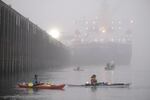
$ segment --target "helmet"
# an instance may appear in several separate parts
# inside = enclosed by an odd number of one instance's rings
[[[96,76],[94,73],[91,77],[91,78],[95,78]]]

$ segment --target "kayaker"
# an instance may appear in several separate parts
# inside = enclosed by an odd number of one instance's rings
[[[77,67],[77,71],[81,70],[80,69],[80,67]]]
[[[94,73],[91,77],[91,85],[96,85],[97,83],[96,75]]]
[[[38,75],[35,74],[34,76],[34,80],[33,84],[36,85],[38,84]]]

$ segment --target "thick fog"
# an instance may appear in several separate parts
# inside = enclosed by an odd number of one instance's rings
[[[121,18],[119,19],[130,18],[134,20],[134,22],[132,28],[133,39],[132,52],[132,59],[131,63],[133,68],[138,69],[146,70],[149,69],[150,71],[150,44],[149,46],[150,40],[150,10],[150,1],[148,0],[2,0],[5,2],[10,5],[24,16],[28,18],[43,29],[47,31],[51,28],[56,27],[57,27],[64,33],[60,35],[70,35],[74,33],[74,28],[73,21],[82,17],[91,17],[99,15],[105,13],[105,10],[102,10],[107,8],[109,13],[109,18],[116,17]]]

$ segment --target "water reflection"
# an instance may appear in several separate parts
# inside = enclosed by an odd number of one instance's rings
[[[34,95],[38,93],[40,91],[38,89],[34,88],[21,88],[17,87],[16,90],[17,92],[18,90],[21,94],[22,91],[23,94],[30,95]]]
[[[94,86],[92,88],[91,86],[91,91],[94,92],[96,92],[97,88],[98,87]]]

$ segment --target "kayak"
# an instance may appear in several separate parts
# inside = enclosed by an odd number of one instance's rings
[[[85,71],[79,67],[76,68],[72,69],[75,71]]]
[[[102,82],[98,83],[94,85],[87,83],[89,84],[74,85],[76,84],[69,84],[66,86],[73,87],[98,87],[111,88],[129,88],[130,84],[131,83],[113,83],[109,84],[107,83]]]
[[[72,69],[75,71],[85,71],[82,69]]]
[[[43,89],[63,89],[65,86],[65,84],[54,85],[54,84],[40,83],[36,85],[30,86],[29,87],[28,83],[19,83],[18,86],[20,88],[30,88]]]

